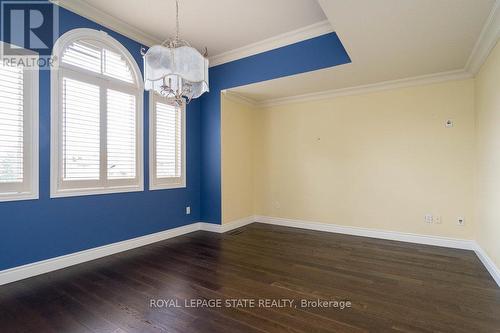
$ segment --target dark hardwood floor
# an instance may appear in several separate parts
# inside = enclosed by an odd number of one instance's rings
[[[198,232],[76,266],[0,287],[0,333],[19,332],[163,332],[184,333],[207,332],[429,332],[500,332],[500,290],[472,251],[467,251],[265,225],[256,223],[223,235],[204,232]],[[353,306],[342,309],[336,307],[317,307],[301,304],[302,300],[327,300],[350,301]],[[185,307],[185,299],[202,302],[221,300],[223,305],[240,305],[240,307]],[[179,307],[151,307],[151,299],[161,306],[161,300],[178,300]],[[234,299],[252,299],[257,304],[229,304]],[[259,303],[264,302],[282,300],[281,304]],[[288,300],[295,303],[280,308]]]

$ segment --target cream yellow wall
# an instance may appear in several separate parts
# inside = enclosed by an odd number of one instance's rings
[[[404,232],[470,239],[474,239],[473,199],[474,151],[474,80],[461,80],[353,96],[286,105],[255,111],[255,214],[260,215]],[[423,217],[428,213],[441,216],[443,224],[426,224]],[[466,218],[466,226],[457,226],[457,217]],[[454,128],[445,128],[446,119],[454,120]],[[237,189],[232,187],[230,195],[236,195]]]
[[[253,196],[254,191],[253,172],[253,139],[254,131],[253,127],[254,119],[254,111],[251,107],[232,98],[228,98],[223,92],[221,95],[221,120],[222,190],[222,222],[225,223],[248,217],[254,215]]]
[[[486,252],[496,265],[500,267],[500,153],[500,44],[498,42],[476,78],[476,100],[477,148],[476,200],[477,242]]]

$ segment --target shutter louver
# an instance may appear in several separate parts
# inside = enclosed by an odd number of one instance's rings
[[[101,49],[95,46],[88,42],[82,41],[78,41],[80,42],[75,42],[68,46],[65,50],[62,57],[62,62],[64,63],[97,73],[101,73]]]
[[[65,50],[62,57],[62,62],[66,64],[87,70],[120,80],[129,83],[134,83],[132,71],[125,58],[119,54],[104,48],[94,45],[89,41],[79,41],[71,44]]]
[[[134,81],[131,70],[126,61],[121,55],[111,51],[105,49],[103,50],[104,64],[104,74],[111,77],[130,83],[133,83]]]
[[[98,180],[100,172],[100,91],[99,86],[67,78],[63,78],[63,148],[63,180]]]
[[[0,183],[22,183],[24,179],[24,122],[23,99],[23,68],[21,67],[4,65],[0,63]]]
[[[136,97],[132,95],[108,89],[107,92],[107,142],[108,164],[108,179],[133,179],[136,175]]]
[[[174,106],[162,103],[156,103],[156,168],[157,178],[181,178],[181,172],[182,144],[181,139],[181,111],[179,107]]]

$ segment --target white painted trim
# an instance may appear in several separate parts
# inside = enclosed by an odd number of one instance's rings
[[[280,47],[322,35],[334,31],[329,21],[325,20],[320,22],[295,30],[213,56],[209,58],[210,67],[215,66],[274,49]],[[99,10],[83,0],[49,0],[53,3],[78,14],[119,33],[147,46],[161,44],[163,40],[149,34],[145,33],[139,29],[130,25],[114,16]],[[497,0],[493,6],[489,16],[483,27],[482,31],[470,55],[464,70],[475,76],[499,38],[500,24],[500,0]]]
[[[256,222],[289,227],[328,232],[374,238],[392,240],[413,243],[430,245],[453,248],[471,250],[475,250],[475,242],[471,240],[434,236],[383,230],[339,225],[314,222],[294,219],[288,219],[275,217],[261,216],[256,216]]]
[[[156,44],[160,44],[163,41],[138,29],[119,19],[114,16],[97,9],[83,0],[50,0],[51,2],[77,14],[93,21],[123,35],[147,46],[151,46]]]
[[[200,230],[199,222],[188,225],[156,233],[119,242],[90,249],[62,256],[41,261],[0,271],[0,285],[9,283],[71,266],[132,249],[157,242]]]
[[[249,216],[249,217],[242,218],[237,220],[225,223],[221,224],[223,225],[217,224],[205,223],[201,222],[200,225],[200,230],[201,230],[218,233],[223,233],[242,227],[255,222],[257,217],[253,216]]]
[[[260,106],[257,101],[242,95],[234,91],[229,90],[225,89],[227,90],[222,90],[221,92],[225,97],[226,98],[234,102],[242,104],[248,106],[253,107]]]
[[[493,261],[487,254],[479,245],[480,244],[475,243],[475,253],[493,278],[499,287],[500,287],[500,270],[495,264]]]
[[[209,62],[211,67],[267,51],[284,46],[322,35],[333,31],[328,19],[320,22],[295,30],[282,34],[254,43],[210,57]],[[99,10],[83,0],[49,0],[52,2],[66,9],[76,13],[108,28],[147,46],[152,46],[157,44],[161,44],[163,40],[149,34],[145,33],[139,29],[130,25],[114,16]]]
[[[58,68],[63,52],[69,45],[75,41],[86,39],[96,41],[110,48],[111,50],[119,53],[125,57],[133,72],[134,80],[134,84],[140,91],[144,90],[144,83],[141,70],[135,59],[127,48],[120,42],[106,32],[105,31],[88,28],[76,28],[66,32],[57,39],[53,48],[52,55],[55,59],[56,69]],[[92,74],[99,75],[74,66],[74,70]],[[110,77],[106,76],[103,78],[110,80],[116,80]],[[118,78],[116,82],[121,82]]]
[[[281,105],[311,101],[331,98],[343,96],[356,95],[401,88],[424,85],[455,80],[471,79],[474,76],[472,74],[463,70],[458,70],[454,71],[451,71],[414,77],[402,79],[387,81],[365,85],[317,92],[293,96],[266,100],[265,101],[255,102],[256,106],[261,107],[271,107]]]
[[[144,161],[143,157],[144,141],[144,100],[144,84],[141,71],[135,59],[127,49],[117,40],[105,32],[87,28],[78,28],[69,31],[60,36],[54,46],[52,55],[56,62],[56,67],[51,70],[51,87],[50,91],[51,101],[51,130],[50,136],[51,140],[50,159],[50,197],[55,198],[105,194],[144,191]],[[123,181],[115,181],[105,183],[102,178],[89,186],[81,186],[75,185],[70,188],[62,188],[62,161],[61,144],[62,140],[61,133],[61,100],[60,89],[62,84],[61,80],[63,72],[85,82],[93,81],[93,84],[100,86],[100,90],[109,88],[134,95],[136,99],[136,137],[137,141],[136,154],[136,179]],[[60,63],[62,54],[68,45],[75,41],[83,39],[96,41],[108,48],[124,56],[132,70],[134,78],[134,84],[127,84],[102,75],[95,74],[80,68],[70,69]],[[103,93],[101,90],[101,117],[103,117],[103,110],[107,110],[103,97]],[[104,160],[101,164],[101,169],[105,169]],[[104,136],[101,127],[101,141]],[[101,155],[103,150],[101,145]]]
[[[492,50],[495,46],[500,37],[500,0],[496,0],[493,6],[489,16],[484,25],[480,35],[465,66],[465,70],[475,75],[478,73],[481,67],[486,60]]]
[[[219,65],[236,60],[285,46],[333,32],[332,27],[328,20],[325,20],[320,22],[285,33],[254,43],[209,57],[210,68],[211,67]]]
[[[82,263],[118,253],[172,238],[200,230],[219,233],[223,233],[243,226],[254,222],[255,218],[251,216],[221,226],[216,224],[204,223],[198,222],[187,225],[131,239],[65,255],[0,271],[0,286],[9,283],[42,274],[61,269]]]
[[[338,225],[306,221],[302,220],[291,219],[263,216],[254,216],[256,222],[289,227],[336,233],[365,237],[391,240],[405,242],[445,247],[468,250],[473,250],[500,288],[500,270],[493,261],[487,254],[474,240],[460,239],[444,237],[424,235],[383,230]]]
[[[203,231],[219,233],[224,233],[247,225],[256,222],[289,227],[345,234],[366,237],[385,239],[438,246],[470,250],[474,250],[481,261],[500,287],[500,271],[482,248],[474,240],[469,240],[423,235],[363,228],[336,225],[298,220],[261,216],[250,216],[222,225],[199,222],[148,235],[143,236],[82,251],[0,271],[0,286],[9,283],[57,270],[132,249],[197,231]]]
[[[51,193],[50,198],[56,198],[73,197],[93,195],[118,194],[117,193],[140,192],[144,191],[144,185],[133,185],[131,186],[121,186],[99,187],[91,188],[69,189],[60,189],[56,191]]]
[[[187,144],[186,139],[186,125],[187,119],[186,108],[186,104],[184,103],[181,108],[181,151],[181,173],[182,171],[181,177],[175,178],[156,178],[156,121],[157,117],[155,108],[158,101],[167,104],[169,104],[167,100],[150,90],[149,95],[149,150],[148,154],[149,166],[149,191],[158,190],[164,190],[171,189],[186,188],[187,179],[186,156],[186,148]]]

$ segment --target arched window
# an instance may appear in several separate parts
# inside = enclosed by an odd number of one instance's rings
[[[61,35],[54,48],[55,66],[51,74],[52,105],[51,118],[51,197],[83,195],[134,191],[143,191],[143,165],[142,160],[143,130],[143,83],[141,74],[136,62],[127,50],[117,41],[104,32],[90,29],[76,29]]]

